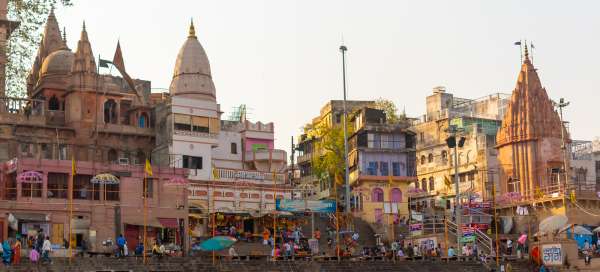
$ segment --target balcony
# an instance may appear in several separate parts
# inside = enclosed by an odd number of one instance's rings
[[[262,184],[272,184],[274,178],[277,183],[284,183],[287,178],[285,173],[274,173],[256,171],[242,170],[229,169],[221,168],[216,168],[215,171],[216,171],[215,180],[222,181],[245,181],[253,183]]]
[[[153,128],[142,128],[134,126],[127,125],[111,124],[100,124],[97,126],[99,133],[114,134],[124,134],[144,136],[154,136],[155,134]]]
[[[245,161],[266,162],[271,161],[275,163],[279,163],[285,161],[286,161],[286,152],[282,150],[276,149],[269,150],[265,149],[260,149],[262,150],[250,151],[246,151],[245,157]]]

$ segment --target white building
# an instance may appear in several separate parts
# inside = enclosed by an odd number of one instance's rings
[[[210,227],[207,218],[216,213],[216,227],[235,225],[240,231],[257,232],[258,227],[254,219],[263,217],[274,210],[275,194],[280,198],[291,198],[291,188],[286,182],[286,151],[274,149],[274,123],[249,122],[243,114],[235,121],[222,121],[220,107],[217,103],[215,87],[212,79],[209,61],[205,52],[197,38],[192,24],[187,38],[180,50],[175,63],[173,78],[169,89],[170,103],[157,111],[158,120],[166,120],[158,124],[159,130],[165,132],[157,136],[157,147],[153,154],[153,160],[176,167],[189,169],[188,203],[190,208],[190,219],[193,236],[201,236],[207,233],[205,228]]]

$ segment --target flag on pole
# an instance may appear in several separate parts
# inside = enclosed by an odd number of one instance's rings
[[[99,61],[99,67],[105,68],[109,68],[109,64],[114,64],[111,61],[103,59],[100,58]]]
[[[148,176],[152,176],[153,175],[152,170],[152,168],[149,160],[147,158],[146,160],[145,167],[145,171]]]
[[[444,176],[444,183],[446,187],[450,188],[452,183],[447,176]]]
[[[213,179],[219,179],[219,174],[216,168],[214,166],[212,170]]]
[[[75,160],[73,155],[72,158],[72,172],[71,172],[74,177],[76,174],[76,165]]]

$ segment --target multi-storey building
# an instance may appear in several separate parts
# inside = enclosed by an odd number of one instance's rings
[[[303,134],[300,135],[297,147],[298,152],[297,165],[300,172],[300,176],[299,183],[309,184],[315,188],[315,198],[320,199],[328,198],[333,196],[333,181],[315,177],[312,170],[312,160],[314,156],[319,156],[321,151],[315,148],[316,144],[320,141],[319,137],[316,132],[319,126],[334,127],[341,127],[343,120],[343,101],[339,100],[331,100],[322,107],[319,116],[314,118],[311,123],[307,124],[304,128]],[[346,107],[348,115],[358,109],[368,106],[374,105],[375,101],[351,101],[346,101]]]
[[[192,236],[201,236],[206,233],[206,228],[228,228],[232,225],[243,231],[257,233],[260,229],[253,219],[262,217],[275,209],[275,198],[291,198],[291,188],[286,183],[286,151],[274,149],[274,123],[253,123],[247,120],[245,114],[240,114],[238,120],[222,121],[220,107],[217,103],[215,87],[212,78],[209,60],[202,46],[195,35],[195,30],[192,23],[187,39],[179,51],[170,88],[170,99],[157,108],[158,125],[160,133],[155,150],[157,158],[171,158],[160,162],[161,165],[189,169],[188,178],[191,182],[189,189],[189,197],[192,210]],[[216,223],[209,225],[209,217],[215,214]]]
[[[53,244],[62,245],[71,230],[75,233],[72,241],[79,246],[85,240],[90,251],[105,250],[102,242],[122,233],[126,236],[131,251],[137,244],[146,224],[149,245],[156,239],[188,249],[188,227],[192,227],[194,236],[206,234],[207,218],[218,213],[216,225],[229,224],[251,231],[257,230],[251,219],[244,225],[245,220],[264,216],[274,209],[275,195],[279,198],[290,197],[290,187],[286,185],[286,155],[284,151],[274,149],[273,123],[253,123],[241,118],[233,122],[222,121],[208,59],[196,36],[193,24],[189,28],[188,37],[177,56],[169,92],[152,94],[150,81],[132,79],[126,72],[121,48],[118,43],[113,61],[100,60],[96,63],[84,24],[75,52],[69,49],[53,12],[48,17],[38,52],[27,80],[27,98],[0,97],[0,162],[0,238],[33,235],[41,229],[50,236]],[[112,63],[121,73],[121,77],[101,73],[99,67]],[[113,178],[109,184],[94,183],[94,176],[107,173]],[[147,159],[151,161],[153,175],[149,177],[143,166]],[[74,217],[70,218],[67,202],[72,194]],[[0,33],[9,33],[13,24],[2,23]],[[0,11],[6,11],[6,1],[1,2]],[[5,14],[0,13],[0,22],[6,21]],[[76,174],[71,173],[74,160]]]
[[[407,129],[410,125],[409,121],[403,117],[398,123],[389,123],[383,110],[364,107],[356,111],[351,118],[354,133],[349,137],[349,151],[350,183],[353,195],[353,209],[354,215],[360,217],[371,225],[377,232],[392,235],[391,226],[397,225],[403,217],[408,218],[408,203],[407,198],[409,184],[416,181],[415,156],[415,133]]]
[[[448,92],[442,87],[435,87],[432,95],[426,98],[427,110],[425,116],[413,123],[413,129],[416,133],[416,159],[418,180],[411,186],[411,197],[413,208],[417,209],[428,208],[446,208],[448,203],[452,203],[455,195],[455,188],[452,184],[455,173],[454,160],[454,149],[449,149],[446,142],[449,127],[454,126],[460,131],[460,135],[465,138],[464,146],[458,148],[458,175],[460,192],[473,198],[485,199],[491,196],[491,182],[498,182],[498,163],[496,159],[495,138],[508,101],[508,95],[498,93],[477,99],[471,99],[459,98]]]

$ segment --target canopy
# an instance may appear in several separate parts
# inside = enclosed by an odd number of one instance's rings
[[[231,247],[236,241],[237,243],[237,239],[227,236],[216,236],[214,237],[209,239],[203,242],[198,246],[193,248],[194,250],[211,251],[218,251]]]
[[[572,229],[572,231],[574,234],[581,235],[592,235],[593,233],[586,228],[582,226],[576,225],[575,227],[573,224],[569,224],[561,229],[559,232],[563,232],[567,230]]]
[[[17,177],[17,181],[20,183],[43,183],[43,176],[40,172],[34,171],[27,171],[20,173]]]
[[[558,230],[567,224],[568,220],[567,216],[561,215],[555,215],[546,218],[540,222],[539,226],[539,230],[542,232],[551,232],[557,230]]]
[[[591,232],[600,232],[600,227],[596,227],[598,228],[596,228]]]

